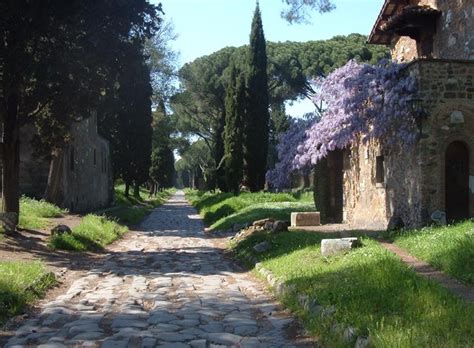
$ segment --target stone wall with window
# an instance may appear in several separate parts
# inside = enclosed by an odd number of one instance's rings
[[[112,169],[110,159],[110,150],[108,141],[101,137],[97,131],[97,119],[95,115],[71,125],[71,143],[63,149],[50,161],[36,156],[30,143],[34,133],[34,127],[24,127],[21,132],[22,138],[20,157],[20,193],[37,198],[43,198],[46,192],[47,199],[54,203],[73,212],[86,212],[110,205],[113,200],[113,188]],[[48,187],[48,175],[52,176]]]
[[[110,154],[109,143],[97,134],[97,118],[93,116],[76,124],[71,131],[72,141],[70,145],[66,147],[58,157],[53,160],[60,162],[60,194],[56,195],[57,199],[57,204],[70,210],[76,212],[84,212],[99,208],[108,206],[111,202],[113,198],[113,190],[112,169],[110,159]]]
[[[428,213],[438,210],[447,211],[446,202],[447,195],[446,188],[449,181],[446,177],[447,167],[446,159],[448,147],[454,142],[460,142],[464,145],[468,153],[468,168],[461,169],[466,171],[467,177],[463,179],[464,185],[468,185],[469,190],[467,198],[468,202],[468,212],[470,217],[474,217],[474,75],[474,61],[423,60],[414,62],[407,68],[419,79],[420,89],[420,96],[428,116],[423,126],[423,138],[420,142],[422,157],[420,164],[422,168],[424,178],[423,193],[423,205]]]
[[[470,60],[474,59],[474,2],[471,0],[413,0],[408,2],[412,5],[428,5],[442,12],[436,23],[436,31],[433,37],[433,58],[456,59],[463,59]],[[392,55],[393,59],[399,62],[408,62],[418,57],[416,41],[406,36],[402,37],[395,37],[392,43]]]
[[[423,101],[426,118],[422,121],[420,139],[416,145],[409,147],[401,145],[396,148],[385,149],[375,142],[366,144],[359,142],[353,145],[344,165],[344,221],[359,228],[418,227],[431,222],[431,214],[437,211],[446,212],[448,219],[474,217],[474,62],[433,60],[419,60],[410,64],[407,69],[419,82],[420,89],[419,96]]]
[[[357,228],[378,229],[385,229],[387,222],[387,216],[385,200],[385,186],[384,182],[377,182],[376,177],[385,177],[384,173],[377,173],[376,158],[383,154],[380,150],[380,146],[374,142],[366,144],[360,140],[351,147],[350,151],[346,151],[344,158],[343,173],[343,221]]]

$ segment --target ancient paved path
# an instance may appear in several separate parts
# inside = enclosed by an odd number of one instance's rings
[[[140,231],[131,233],[124,239],[113,246],[104,263],[73,283],[67,293],[44,305],[41,314],[25,323],[8,342],[7,346],[74,347],[221,347],[225,346],[250,347],[287,347],[296,345],[286,338],[286,328],[293,323],[293,319],[281,312],[259,283],[224,257],[220,249],[216,247],[217,240],[206,237],[203,231],[204,227],[195,210],[186,203],[182,192],[178,192],[168,203],[157,209],[145,220]]]

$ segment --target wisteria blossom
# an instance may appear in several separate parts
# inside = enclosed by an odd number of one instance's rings
[[[310,165],[314,165],[330,151],[347,147],[359,136],[364,140],[377,139],[383,143],[392,144],[397,143],[412,144],[417,140],[416,123],[409,110],[408,101],[411,95],[418,89],[414,78],[402,71],[404,65],[383,61],[374,66],[365,64],[360,64],[351,59],[347,64],[333,72],[325,78],[316,80],[317,90],[313,100],[316,105],[326,105],[320,121],[313,124],[306,132],[306,139],[297,148],[297,152],[292,165],[297,168],[303,168]]]
[[[268,171],[266,175],[267,181],[271,188],[280,190],[292,187],[291,186],[291,176],[296,170],[293,163],[295,157],[297,153],[297,147],[306,140],[306,132],[308,128],[314,121],[314,117],[310,118],[302,119],[292,119],[289,129],[285,132],[280,134],[277,147],[278,157],[278,161],[274,169]]]

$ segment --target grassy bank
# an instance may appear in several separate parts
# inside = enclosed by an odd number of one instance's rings
[[[48,224],[48,219],[53,218],[60,217],[67,213],[67,210],[59,208],[53,204],[47,202],[43,200],[36,200],[23,196],[20,200],[20,204],[19,227],[27,229],[34,229],[45,228]]]
[[[264,192],[252,193],[245,192],[236,197],[230,193],[217,193],[205,192],[194,190],[186,190],[186,198],[197,208],[204,220],[212,229],[219,230],[223,230],[231,228],[234,223],[248,223],[260,219],[269,217],[275,219],[286,220],[290,219],[291,212],[296,211],[310,211],[314,210],[314,205],[312,199],[312,195],[308,193],[302,194],[280,193],[262,193]]]
[[[411,230],[401,231],[391,236],[395,243],[413,255],[429,263],[435,267],[467,284],[474,284],[474,221],[467,221],[453,225],[440,227],[427,227],[420,230]]]
[[[14,315],[20,314],[26,306],[30,304],[43,295],[47,289],[55,283],[54,275],[48,272],[40,262],[18,262],[8,261],[6,262],[0,262],[0,326],[8,318]]]
[[[133,195],[125,196],[125,185],[122,184],[115,187],[115,197],[118,208],[110,211],[105,214],[109,217],[114,218],[122,224],[131,225],[135,225],[137,224],[156,207],[161,205],[176,191],[173,189],[168,189],[158,192],[156,196],[150,197],[148,192],[144,188],[140,188],[140,197],[134,197]]]
[[[89,214],[84,217],[79,225],[73,228],[71,234],[56,235],[52,236],[49,245],[54,249],[58,249],[78,251],[96,251],[101,250],[107,245],[118,239],[128,231],[127,227],[121,225],[114,221],[110,220],[106,217]]]
[[[276,235],[255,235],[232,246],[237,256],[253,255],[253,245],[267,239],[271,244],[271,249],[260,256],[263,266],[288,283],[294,286],[300,294],[305,294],[324,307],[334,306],[335,311],[333,315],[311,314],[302,308],[294,294],[280,299],[300,316],[308,330],[314,335],[321,337],[325,345],[333,347],[354,345],[354,341],[348,342],[340,341],[340,335],[334,334],[337,330],[336,322],[345,327],[353,327],[358,335],[370,335],[373,346],[384,347],[440,347],[469,346],[474,340],[474,329],[471,319],[474,314],[474,306],[455,297],[436,284],[421,278],[408,268],[395,256],[370,239],[363,239],[364,246],[343,256],[326,259],[320,254],[320,240],[325,237],[315,233],[297,232],[289,232]]]

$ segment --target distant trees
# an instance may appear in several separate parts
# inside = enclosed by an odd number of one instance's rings
[[[210,55],[201,57],[183,67],[180,71],[181,90],[171,98],[171,106],[176,122],[176,129],[186,136],[202,139],[201,145],[208,147],[211,160],[206,166],[206,182],[209,189],[213,189],[218,181],[220,189],[233,190],[222,183],[223,174],[220,170],[225,169],[227,157],[223,158],[227,152],[225,142],[227,112],[226,107],[226,99],[231,78],[231,67],[236,66],[236,75],[245,74],[245,99],[250,95],[248,81],[250,61],[249,56],[250,46],[227,47]],[[348,36],[337,36],[329,40],[301,42],[266,43],[267,55],[267,85],[260,88],[268,91],[267,109],[270,113],[268,124],[268,146],[265,171],[273,168],[278,159],[277,148],[279,134],[287,130],[291,123],[285,111],[285,102],[305,97],[310,98],[315,92],[312,88],[311,80],[315,77],[327,75],[336,68],[342,66],[350,59],[355,59],[360,62],[374,63],[387,56],[388,52],[385,48],[368,46],[364,35],[352,34]],[[255,133],[252,139],[261,138],[261,133]],[[245,111],[251,108],[245,104]]]
[[[190,187],[203,189],[213,187],[212,179],[214,180],[212,173],[214,169],[214,162],[209,148],[203,139],[201,139],[194,142],[182,153],[182,157],[176,162],[175,167],[177,174],[179,180],[183,181],[183,184]]]
[[[153,114],[153,130],[152,145],[151,164],[149,172],[151,182],[150,193],[155,194],[160,189],[173,186],[175,168],[172,139],[171,138],[171,134],[173,131],[170,117],[167,115],[164,103],[162,101]]]
[[[0,118],[4,128],[2,148],[3,174],[3,211],[19,214],[19,128],[28,123],[33,124],[41,135],[36,144],[44,146],[44,152],[53,155],[68,139],[69,123],[90,115],[103,101],[110,78],[114,78],[115,58],[119,55],[124,41],[142,40],[151,36],[160,24],[160,8],[142,0],[123,2],[111,0],[100,1],[84,0],[61,1],[53,0],[38,2],[20,0],[16,1],[1,1],[0,6],[0,88]]]
[[[224,155],[224,146],[223,137],[226,113],[225,106],[227,72],[234,56],[235,48],[227,48],[217,52],[211,56],[205,56],[197,59],[193,62],[184,65],[180,70],[179,75],[182,86],[182,90],[171,98],[171,104],[176,120],[176,126],[178,131],[185,135],[194,135],[200,138],[209,149],[213,163],[207,174],[209,188],[213,189],[216,185],[221,189],[225,189],[225,179],[223,167],[219,165]]]
[[[267,63],[266,45],[260,11],[258,3],[257,3],[251,27],[250,42],[248,54],[248,62],[246,74],[247,95],[246,96],[246,112],[244,125],[245,129],[243,142],[244,146],[244,182],[253,193],[264,188],[268,148],[269,120],[270,118],[268,109],[269,105]]]

